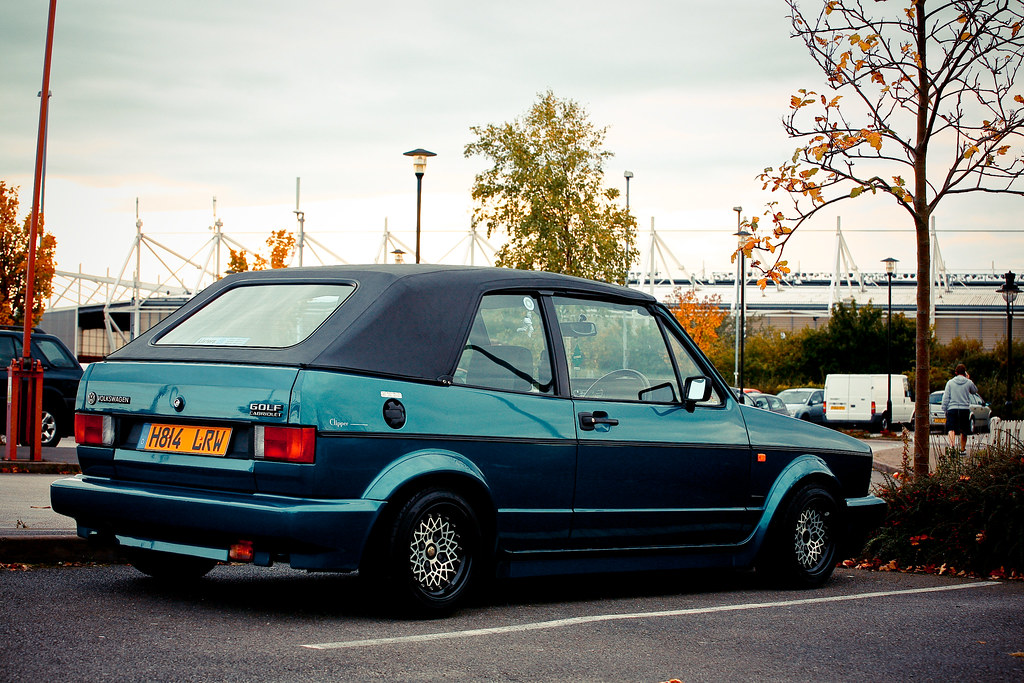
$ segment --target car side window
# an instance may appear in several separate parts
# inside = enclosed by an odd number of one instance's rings
[[[554,394],[554,387],[550,351],[547,345],[545,329],[538,299],[528,294],[492,294],[484,296],[475,316],[454,377],[455,384],[511,391]]]
[[[669,345],[676,362],[677,367],[680,375],[684,380],[688,377],[701,376],[706,374],[689,351],[685,347],[680,340],[670,332],[669,335]],[[718,389],[713,387],[711,395],[707,401],[697,403],[697,405],[712,406],[722,405],[723,400],[718,391]]]
[[[677,402],[680,397],[680,390],[665,341],[656,318],[644,306],[554,296],[553,301],[567,361],[570,390],[573,397],[665,403]]]
[[[810,405],[818,405],[824,402],[824,397],[823,392],[817,391],[811,395]]]

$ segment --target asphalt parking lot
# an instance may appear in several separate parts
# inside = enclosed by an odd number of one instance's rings
[[[809,681],[919,680],[1020,681],[1024,676],[1024,583],[969,580],[944,577],[841,570],[821,590],[784,592],[764,585],[753,573],[687,572],[502,582],[448,619],[412,620],[389,613],[357,577],[298,572],[284,567],[221,566],[197,584],[168,588],[123,565],[38,569],[0,574],[0,617],[6,625],[5,645],[0,651],[2,680],[321,681],[325,680],[506,681],[732,681],[736,680]]]

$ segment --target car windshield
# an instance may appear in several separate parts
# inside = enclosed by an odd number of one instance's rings
[[[784,403],[791,404],[800,404],[805,403],[813,392],[813,389],[790,389],[779,392],[778,396]]]
[[[342,304],[355,289],[354,285],[322,284],[275,284],[236,287],[225,291],[161,337],[155,344],[167,345],[262,347],[280,348],[291,346],[306,339]]]
[[[930,404],[942,404],[943,391],[936,391],[931,394],[929,400]]]

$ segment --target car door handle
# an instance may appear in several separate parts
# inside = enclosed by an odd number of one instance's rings
[[[579,413],[579,420],[581,429],[588,431],[594,430],[597,425],[602,425],[615,426],[619,424],[618,419],[608,417],[607,413],[603,411],[594,411],[593,413],[587,412],[583,412]]]

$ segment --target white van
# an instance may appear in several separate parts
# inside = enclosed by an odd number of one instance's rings
[[[865,426],[875,430],[889,429],[891,425],[910,424],[914,413],[914,403],[910,394],[908,378],[904,375],[891,375],[892,417],[886,415],[887,391],[887,374],[828,374],[825,383],[825,423],[834,426]]]

